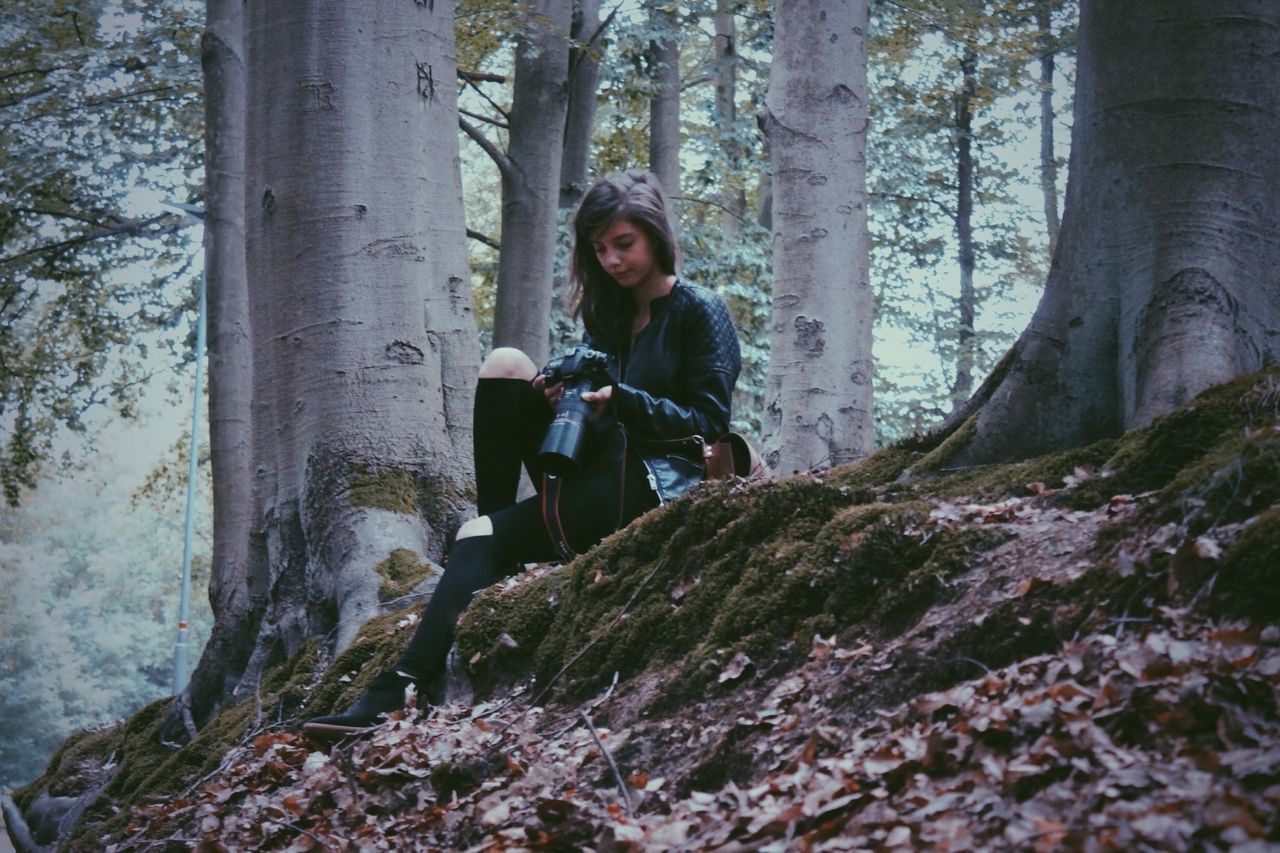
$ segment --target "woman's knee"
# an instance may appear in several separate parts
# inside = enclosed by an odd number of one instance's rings
[[[538,370],[533,361],[524,353],[518,349],[510,347],[498,347],[485,360],[482,364],[479,372],[479,378],[506,378],[532,380],[537,374]]]
[[[465,522],[459,529],[455,538],[459,540],[479,536],[489,536],[493,534],[493,527],[491,519],[487,515],[483,515]]]

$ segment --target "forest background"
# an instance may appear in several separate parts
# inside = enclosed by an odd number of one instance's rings
[[[0,469],[6,497],[0,523],[0,785],[17,785],[38,773],[52,748],[73,730],[113,720],[170,691],[176,620],[198,272],[200,230],[161,204],[166,198],[200,205],[204,178],[199,42],[205,15],[200,3],[21,2],[0,14],[0,200]],[[872,3],[868,180],[876,318],[876,425],[878,445],[929,426],[966,398],[1027,321],[1045,277],[1063,184],[1075,8],[1071,3],[976,3],[935,1]],[[676,44],[680,111],[675,199],[689,279],[711,286],[733,304],[747,361],[735,415],[740,430],[759,433],[765,380],[771,256],[768,159],[754,118],[764,104],[773,32],[770,3],[608,4],[573,35],[581,57],[600,63],[589,177],[649,163],[651,109],[667,69],[654,45]],[[462,2],[457,15],[461,107],[471,128],[461,134],[472,281],[483,347],[492,333],[500,245],[499,173],[476,131],[503,143],[510,106],[513,46],[527,20],[505,3]],[[192,660],[208,632],[209,490],[205,463],[199,511]],[[561,305],[549,349],[574,338]],[[561,271],[568,251],[563,226],[556,262]]]

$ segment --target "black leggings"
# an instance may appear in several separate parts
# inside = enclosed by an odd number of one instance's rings
[[[479,379],[473,420],[478,510],[492,521],[493,535],[458,539],[446,563],[445,571],[396,669],[427,682],[443,673],[456,622],[476,592],[517,571],[523,564],[563,558],[544,521],[544,501],[557,509],[566,542],[573,551],[582,552],[659,503],[648,484],[646,469],[638,456],[628,452],[622,432],[615,428],[592,429],[583,451],[583,468],[546,488],[536,454],[552,414],[543,394],[523,379]],[[527,468],[539,494],[516,503],[521,463]]]

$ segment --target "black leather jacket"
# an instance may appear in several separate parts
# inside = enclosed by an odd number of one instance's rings
[[[607,351],[615,361],[616,377],[611,403],[611,413],[627,434],[630,448],[643,459],[651,486],[662,504],[679,496],[701,480],[705,464],[700,447],[714,442],[729,431],[732,392],[740,370],[740,352],[736,331],[726,306],[711,290],[677,281],[670,293],[650,302],[651,321],[636,337],[629,352]],[[588,335],[586,343],[594,345]]]

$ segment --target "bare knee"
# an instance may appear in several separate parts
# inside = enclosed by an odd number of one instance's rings
[[[518,349],[509,347],[498,347],[485,360],[481,366],[479,373],[480,378],[507,378],[531,380],[537,375],[537,367],[527,355]]]
[[[486,515],[468,521],[461,526],[458,531],[456,537],[459,540],[479,536],[489,536],[493,534],[493,526],[490,518]]]

